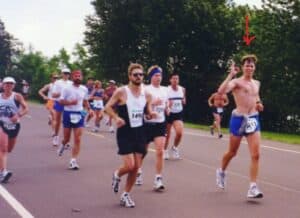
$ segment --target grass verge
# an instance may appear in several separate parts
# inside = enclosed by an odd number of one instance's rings
[[[291,144],[295,144],[300,145],[300,136],[295,134],[277,133],[272,132],[268,132],[262,131],[262,138],[264,139],[281,142]],[[197,124],[187,123],[185,123],[185,127],[196,129],[204,130],[205,131],[209,131],[209,126]],[[227,133],[229,132],[228,128],[222,128],[223,132]]]

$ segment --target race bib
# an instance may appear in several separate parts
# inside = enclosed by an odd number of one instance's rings
[[[172,105],[171,103],[171,108],[170,108],[172,113],[177,113],[181,112],[183,107],[182,106],[182,100],[173,100]]]
[[[130,113],[130,117],[129,122],[130,120],[130,125],[132,128],[137,127],[139,127],[143,125],[143,111],[136,110],[132,110]]]
[[[219,107],[217,107],[217,113],[222,113],[223,112],[223,108]]]
[[[104,107],[103,104],[103,100],[94,100],[93,103],[93,107],[94,107],[98,109],[102,109]]]
[[[70,116],[70,122],[74,124],[80,123],[78,122],[80,121],[82,117],[81,114],[73,113],[71,113]]]
[[[245,132],[246,133],[251,133],[255,132],[256,129],[258,125],[257,119],[255,118],[248,118],[246,123]]]
[[[9,123],[4,123],[4,125],[3,125],[6,130],[16,130],[17,125],[15,123],[11,123],[7,124]]]

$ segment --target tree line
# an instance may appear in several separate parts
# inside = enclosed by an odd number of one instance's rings
[[[300,2],[296,0],[264,0],[262,8],[251,8],[247,6],[236,6],[232,0],[153,0],[149,1],[131,0],[112,1],[108,0],[93,0],[92,4],[95,10],[95,14],[87,16],[84,45],[77,44],[72,55],[68,54],[63,48],[58,54],[50,58],[45,57],[39,52],[25,52],[12,45],[16,43],[9,34],[3,39],[11,43],[10,50],[11,54],[2,58],[2,53],[8,46],[2,48],[2,38],[4,34],[0,34],[0,51],[1,57],[0,72],[10,73],[18,77],[26,79],[34,85],[33,90],[41,87],[48,79],[51,72],[57,70],[60,64],[64,64],[73,69],[78,67],[88,74],[100,79],[111,78],[125,84],[127,80],[126,68],[130,62],[137,62],[146,67],[156,64],[160,65],[164,71],[164,84],[168,83],[168,76],[173,72],[179,73],[182,85],[186,87],[187,93],[187,104],[185,112],[185,119],[190,122],[208,124],[212,119],[207,100],[211,93],[216,91],[220,82],[227,76],[228,60],[232,59],[239,63],[240,57],[247,53],[255,53],[259,58],[255,78],[261,81],[261,95],[266,109],[261,115],[263,129],[272,131],[296,133],[300,133],[300,89],[299,84],[300,72]],[[242,40],[245,33],[245,15],[250,17],[250,34],[256,37],[249,47]],[[231,103],[226,112],[224,122],[228,122],[230,112],[234,105],[230,95]],[[0,32],[4,31],[0,22]],[[71,60],[70,55],[76,57]]]

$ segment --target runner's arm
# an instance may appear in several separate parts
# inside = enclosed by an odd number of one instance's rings
[[[48,98],[44,93],[48,91],[49,91],[49,89],[50,85],[48,84],[44,85],[38,92],[38,93],[44,100],[48,100]]]

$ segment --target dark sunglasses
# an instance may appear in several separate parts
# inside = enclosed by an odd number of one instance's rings
[[[135,73],[131,75],[135,77],[141,76],[139,77],[142,77],[145,75],[142,73]]]

